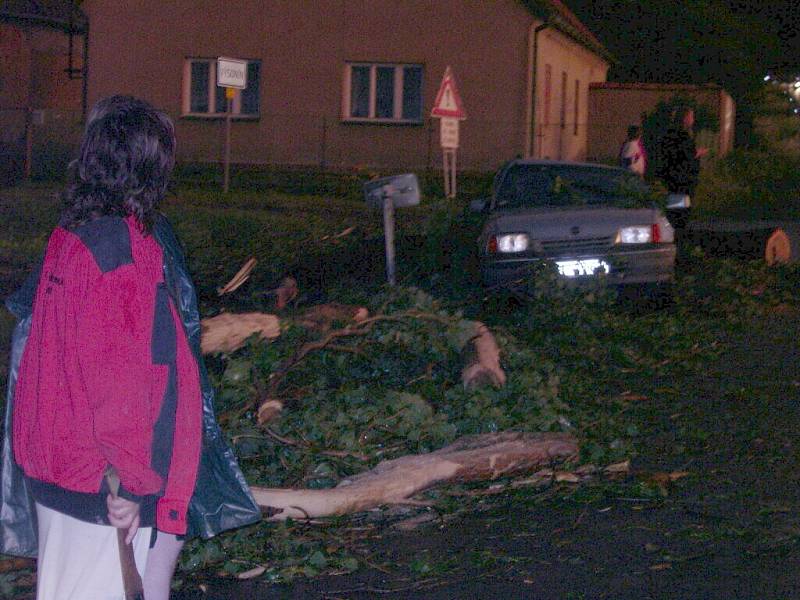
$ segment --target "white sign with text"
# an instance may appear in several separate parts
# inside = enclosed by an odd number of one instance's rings
[[[455,118],[443,117],[440,120],[440,131],[441,147],[444,149],[455,149],[459,147],[459,120]]]
[[[247,61],[238,59],[219,57],[217,61],[217,86],[223,87],[241,89],[245,89],[247,84]]]

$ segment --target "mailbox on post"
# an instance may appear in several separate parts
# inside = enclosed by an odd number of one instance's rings
[[[381,209],[383,213],[386,259],[387,280],[390,285],[394,286],[396,282],[394,231],[394,209],[413,206],[419,204],[420,200],[419,184],[415,174],[404,174],[375,180],[364,183],[364,190],[366,203],[370,208]]]

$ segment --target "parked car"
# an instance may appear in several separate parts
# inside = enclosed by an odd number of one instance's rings
[[[528,277],[532,264],[545,260],[554,262],[561,276],[574,279],[589,278],[602,273],[609,284],[667,284],[673,280],[676,254],[673,229],[656,202],[657,197],[642,179],[621,168],[593,164],[536,160],[514,160],[505,165],[495,176],[492,197],[471,202],[471,209],[487,213],[487,219],[479,239],[481,273],[484,284],[491,286],[507,284]]]

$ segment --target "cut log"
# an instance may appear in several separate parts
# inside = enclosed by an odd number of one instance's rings
[[[500,364],[500,350],[493,335],[485,324],[477,322],[475,336],[472,340],[474,352],[469,353],[470,359],[467,365],[462,372],[462,382],[466,388],[490,384],[499,387],[505,386],[506,376]]]
[[[260,313],[223,313],[214,317],[201,320],[201,350],[203,354],[211,354],[221,352],[231,352],[241,347],[250,336],[257,334],[264,339],[273,339],[280,336],[280,322],[275,315]]]
[[[729,258],[756,259],[763,258],[769,264],[788,262],[797,260],[800,255],[800,225],[792,222],[762,221],[747,222],[727,221],[692,222],[687,229],[676,234],[676,240],[681,247],[700,246],[708,255]]]
[[[774,230],[767,240],[765,246],[764,257],[768,265],[785,264],[800,261],[800,225],[785,225]]]
[[[336,488],[322,490],[302,489],[283,489],[251,487],[256,502],[271,515],[269,520],[304,519],[349,514],[387,504],[412,503],[414,495],[435,485],[447,482],[474,482],[532,473],[544,466],[577,458],[578,446],[574,437],[568,434],[555,433],[501,432],[463,437],[450,445],[428,454],[411,455],[381,462],[373,469],[341,482]]]

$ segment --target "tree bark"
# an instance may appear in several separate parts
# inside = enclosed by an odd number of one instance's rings
[[[275,315],[254,312],[237,314],[225,313],[201,321],[201,350],[203,354],[211,354],[219,352],[231,352],[241,347],[250,336],[257,334],[266,339],[272,339],[280,336],[280,322]]]
[[[578,453],[578,443],[572,435],[560,433],[501,432],[462,437],[452,444],[427,454],[411,455],[381,462],[373,469],[343,481],[335,488],[322,490],[300,489],[251,488],[257,503],[271,513],[270,520],[300,519],[342,515],[365,510],[386,504],[411,503],[414,495],[435,485],[447,482],[467,482],[491,480],[534,472],[543,466],[576,458]]]

